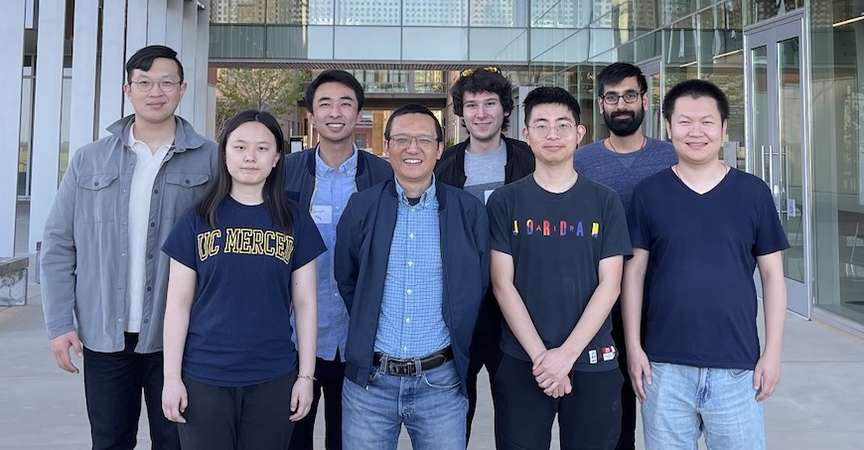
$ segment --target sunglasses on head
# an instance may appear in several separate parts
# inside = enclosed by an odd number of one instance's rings
[[[460,72],[460,77],[464,78],[470,76],[478,71],[482,71],[492,73],[500,74],[501,70],[497,67],[493,66],[487,66],[489,67],[475,68],[471,68],[465,69]]]

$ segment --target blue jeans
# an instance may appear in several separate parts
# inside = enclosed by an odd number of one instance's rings
[[[346,378],[342,394],[342,433],[343,447],[348,450],[396,450],[402,423],[406,426],[414,450],[466,450],[466,431],[467,397],[461,392],[461,382],[453,362],[449,362],[415,376],[399,376],[387,375],[379,368],[371,375],[369,384],[364,388]]]
[[[696,450],[698,437],[704,432],[706,445],[711,450],[765,450],[765,437],[762,405],[754,399],[757,392],[753,388],[753,370],[703,368],[665,363],[651,362],[653,384],[645,384],[646,398],[641,407],[646,450]]]

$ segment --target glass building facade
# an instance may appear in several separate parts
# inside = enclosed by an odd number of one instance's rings
[[[664,92],[679,81],[693,77],[711,80],[726,91],[732,106],[722,158],[729,164],[759,176],[770,186],[791,246],[784,256],[790,310],[807,318],[818,316],[853,328],[864,329],[864,69],[864,0],[439,0],[213,0],[211,15],[211,61],[256,61],[387,70],[378,86],[398,86],[401,70],[444,70],[444,82],[449,85],[456,79],[455,69],[489,63],[503,67],[518,86],[553,85],[565,87],[579,99],[591,141],[608,135],[596,106],[596,75],[611,62],[624,61],[639,65],[648,78],[650,107],[643,130],[650,136],[665,138],[660,106]],[[450,139],[463,137],[449,114]]]

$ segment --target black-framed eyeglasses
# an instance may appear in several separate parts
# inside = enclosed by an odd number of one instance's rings
[[[413,136],[398,134],[400,135],[392,135],[388,140],[392,146],[399,150],[403,150],[409,148],[413,140],[420,149],[428,150],[433,149],[438,143],[437,139],[432,136],[423,135],[417,136]]]
[[[140,92],[150,92],[157,84],[163,93],[168,93],[174,92],[182,82],[178,81],[165,80],[161,80],[157,82],[146,80],[130,81],[130,84]]]
[[[501,70],[495,66],[486,66],[488,67],[476,68],[471,68],[465,69],[460,72],[460,77],[467,77],[478,71],[483,71],[491,73],[500,74]]]
[[[641,92],[633,90],[629,90],[621,94],[614,92],[607,92],[600,96],[606,105],[616,105],[621,97],[623,98],[625,103],[633,103],[640,99],[644,92]]]

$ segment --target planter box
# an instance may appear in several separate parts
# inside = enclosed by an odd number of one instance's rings
[[[27,274],[29,262],[29,258],[25,256],[21,257],[5,258],[0,258],[0,306],[20,306],[26,304],[27,296]]]

